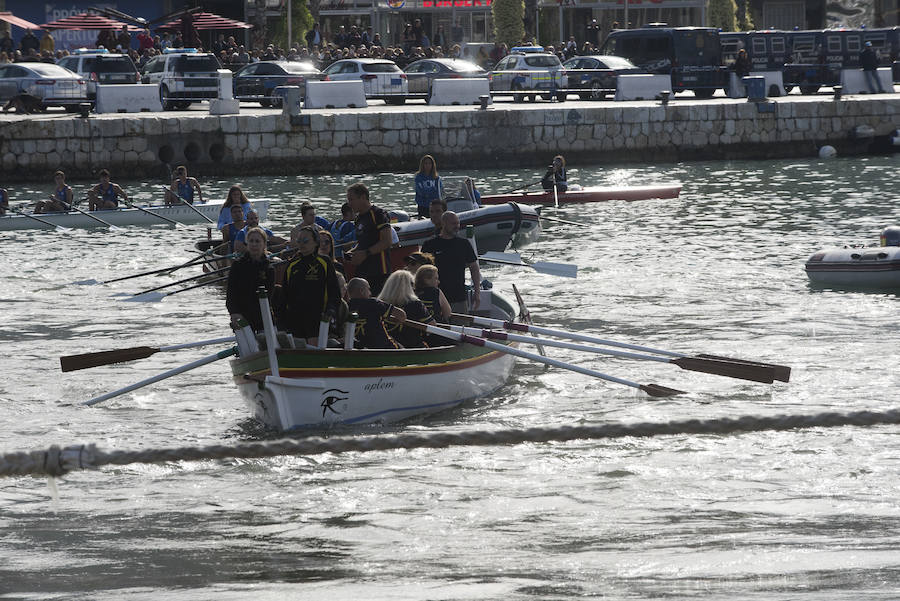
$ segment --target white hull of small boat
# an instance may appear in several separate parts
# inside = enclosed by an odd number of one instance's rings
[[[900,247],[894,246],[857,248],[849,247],[826,249],[813,254],[804,266],[810,281],[818,285],[863,288],[900,288]]]
[[[233,379],[253,416],[266,425],[280,431],[309,428],[321,428],[339,424],[388,423],[445,410],[468,400],[488,395],[504,385],[514,366],[514,355],[469,344],[428,348],[381,350],[377,349],[347,350],[277,349],[279,376],[272,376],[267,351],[247,353],[231,361]],[[508,320],[516,311],[502,295],[483,293],[482,300],[490,301],[490,317]]]
[[[465,231],[468,225],[474,226],[474,236],[479,253],[493,251],[502,252],[512,243],[518,249],[539,239],[541,229],[538,212],[534,208],[516,203],[507,203],[499,205],[458,212],[461,231]],[[400,247],[420,245],[435,235],[435,228],[429,219],[392,224],[398,235]],[[447,206],[454,211],[453,206]]]
[[[162,206],[141,206],[153,214],[133,208],[125,208],[87,212],[112,225],[119,226],[132,226],[171,225],[165,218],[184,224],[208,223],[204,217],[185,205]],[[0,231],[6,231],[30,229],[53,229],[57,226],[72,228],[87,228],[104,227],[103,224],[77,211],[62,213],[47,213],[30,216],[12,213],[0,217]],[[205,203],[191,205],[215,224],[223,203]],[[253,206],[259,212],[261,220],[265,220],[269,201],[254,200]]]

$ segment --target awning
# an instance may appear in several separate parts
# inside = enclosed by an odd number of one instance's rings
[[[191,14],[191,24],[197,31],[206,30],[251,29],[252,25],[239,21],[227,18],[213,13],[201,12]],[[184,17],[180,17],[156,28],[159,30],[170,30],[179,31],[183,28],[182,19]]]
[[[41,25],[40,27],[46,30],[97,30],[110,29],[121,30],[122,26],[127,25],[129,32],[138,32],[143,31],[143,28],[134,26],[112,19],[99,15],[87,13],[81,14],[72,16]]]
[[[0,12],[0,20],[7,22],[14,26],[24,29],[33,29],[35,30],[40,29],[40,26],[24,19],[15,16],[10,12]]]

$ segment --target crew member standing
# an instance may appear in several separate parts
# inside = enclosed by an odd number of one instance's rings
[[[422,253],[432,253],[439,273],[440,288],[444,293],[454,312],[463,313],[468,311],[465,283],[465,269],[469,269],[474,289],[473,311],[479,308],[481,276],[476,255],[469,241],[456,235],[460,228],[459,218],[453,211],[446,211],[442,216],[442,226],[440,235],[425,242],[422,247]]]
[[[391,230],[389,217],[384,210],[371,203],[367,187],[361,183],[350,185],[347,190],[347,200],[356,216],[355,222],[357,243],[350,251],[350,261],[356,268],[356,276],[366,279],[369,283],[372,294],[378,295],[391,272],[389,255],[392,242]]]

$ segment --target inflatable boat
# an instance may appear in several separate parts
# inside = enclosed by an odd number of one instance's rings
[[[881,246],[858,247],[850,246],[820,250],[811,256],[805,265],[805,270],[810,281],[815,284],[825,286],[860,288],[900,288],[900,226],[891,226],[884,229],[881,234]]]

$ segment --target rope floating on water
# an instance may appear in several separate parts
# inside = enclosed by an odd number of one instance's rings
[[[608,439],[686,434],[724,434],[787,430],[820,427],[869,426],[900,424],[900,408],[886,411],[829,412],[810,415],[745,416],[737,418],[692,419],[679,421],[521,429],[494,431],[467,431],[452,433],[430,433],[364,437],[285,439],[270,441],[200,447],[178,447],[132,451],[101,451],[92,444],[61,448],[55,444],[45,451],[15,452],[0,456],[0,476],[60,476],[75,470],[93,469],[110,465],[247,458],[262,458],[290,455],[308,456],[329,453],[363,452],[423,448],[444,448],[452,446],[493,446],[526,443],[564,442],[581,439]]]

